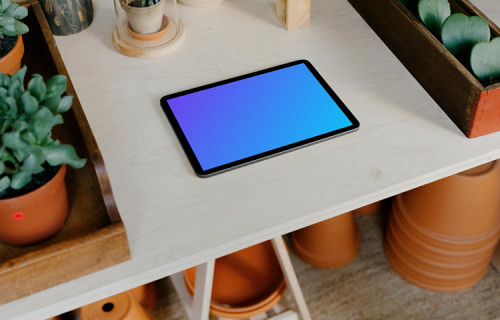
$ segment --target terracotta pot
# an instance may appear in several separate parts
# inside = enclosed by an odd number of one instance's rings
[[[354,258],[358,250],[361,238],[359,228],[354,220],[352,212],[348,212],[313,225],[296,231],[291,234],[291,238],[294,251],[302,260],[316,267],[325,268],[338,267],[346,264]]]
[[[62,165],[57,174],[47,183],[41,187],[27,194],[18,197],[0,200],[0,239],[12,245],[21,246],[33,244],[46,239],[54,235],[62,229],[68,214],[68,203],[65,183],[64,179],[66,171],[66,165]]]
[[[398,215],[394,213],[391,218],[387,232],[387,237],[391,236],[395,238],[395,240],[407,249],[407,251],[426,259],[439,263],[452,263],[461,264],[479,260],[487,256],[491,256],[493,250],[499,236],[492,237],[489,243],[485,243],[481,246],[467,250],[463,249],[461,245],[454,249],[449,243],[447,248],[443,248],[442,243],[436,240],[433,242],[431,238],[426,241],[424,241],[407,232],[402,224],[398,224]]]
[[[153,318],[134,298],[130,292],[124,292],[124,293],[116,295],[82,307],[80,311],[80,320],[153,320]]]
[[[453,237],[472,237],[487,233],[499,223],[499,210],[500,202],[499,163],[495,161],[490,163],[459,174],[454,175],[412,190],[402,194],[402,200],[408,213],[408,219],[417,225],[444,236]]]
[[[280,266],[271,243],[267,241],[220,258],[215,261],[214,275],[210,311],[214,316],[244,319],[260,314],[272,308],[280,299],[285,291],[286,285]],[[193,296],[196,274],[196,267],[184,271],[184,279],[188,292]]]
[[[382,201],[378,201],[373,203],[357,209],[353,211],[354,214],[361,215],[374,215],[378,213],[382,210]]]
[[[156,304],[157,298],[157,293],[156,286],[154,282],[143,285],[130,290],[129,291],[137,302],[143,307],[146,311],[151,312]]]
[[[408,220],[404,207],[400,206],[400,198],[398,195],[394,202],[392,213],[389,224],[394,226],[392,228],[397,231],[399,235],[406,239],[402,240],[416,245],[420,248],[442,254],[451,253],[455,255],[470,255],[476,252],[480,252],[487,251],[494,247],[499,237],[500,225],[492,226],[491,230],[484,234],[473,237],[453,238],[443,236],[420,227],[416,224]]]
[[[431,272],[424,271],[416,268],[409,264],[403,263],[397,252],[393,251],[387,243],[384,246],[386,255],[393,268],[404,278],[408,281],[420,287],[431,290],[445,292],[450,292],[462,290],[472,286],[481,280],[488,270],[488,265],[484,266],[485,267],[462,277],[437,275]]]
[[[388,232],[386,239],[388,245],[390,246],[392,251],[397,253],[404,262],[420,270],[443,275],[453,275],[462,276],[470,272],[474,272],[488,264],[491,259],[491,255],[486,252],[474,259],[465,259],[462,261],[459,259],[453,259],[446,261],[435,260],[420,254],[422,252],[412,250],[407,244],[407,242],[401,241],[394,232]]]
[[[7,74],[12,75],[18,71],[21,67],[21,60],[23,56],[24,52],[24,46],[21,35],[18,35],[16,44],[10,52],[0,59],[0,72]]]

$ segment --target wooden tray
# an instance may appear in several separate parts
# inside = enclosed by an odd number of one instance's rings
[[[87,165],[78,171],[68,167],[66,179],[70,209],[70,213],[64,229],[52,238],[40,244],[26,247],[14,247],[0,241],[0,305],[17,299],[130,259],[130,254],[126,233],[114,200],[103,160],[72,84],[68,77],[68,92],[74,95],[72,109],[64,114],[65,124],[55,128],[55,134],[62,142],[74,145],[79,156],[87,158]],[[37,2],[31,2],[28,17],[23,20],[30,28],[30,32],[24,35],[25,53],[22,63],[28,65],[28,74],[41,73],[46,81],[50,76],[58,73],[68,75],[61,57],[40,6]]]
[[[481,84],[399,0],[348,0],[351,4],[419,82],[452,120],[464,133],[467,137],[472,138],[495,132],[500,130],[500,82],[486,87]],[[489,24],[493,37],[500,36],[500,29],[471,3],[467,0],[449,0],[453,13],[460,12],[469,16],[476,15],[483,17]]]

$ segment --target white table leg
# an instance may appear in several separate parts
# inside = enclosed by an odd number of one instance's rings
[[[201,265],[197,266],[196,278],[194,294],[193,301],[193,307],[192,320],[207,320],[209,316],[209,310],[211,298],[212,284],[213,280],[215,260],[212,260],[208,262]]]
[[[295,273],[285,244],[283,238],[280,236],[271,240],[287,282],[289,288],[292,292],[294,298],[297,304],[302,320],[312,320],[306,303]]]

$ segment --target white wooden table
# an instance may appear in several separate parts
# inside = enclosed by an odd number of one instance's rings
[[[127,229],[132,255],[132,260],[10,303],[0,307],[0,319],[43,319],[203,263],[238,250],[500,157],[500,132],[469,141],[462,134],[345,0],[313,0],[310,27],[290,32],[285,31],[274,15],[274,0],[226,0],[217,6],[203,9],[178,5],[179,14],[186,28],[186,39],[182,47],[171,55],[152,60],[138,60],[121,55],[112,47],[111,36],[115,21],[112,0],[95,0],[95,22],[81,34],[57,38],[58,45],[105,160],[118,206]],[[159,100],[163,95],[302,58],[310,60],[361,122],[361,129],[357,132],[206,179],[195,176],[160,107]],[[496,0],[473,0],[475,4],[500,24],[500,6]]]

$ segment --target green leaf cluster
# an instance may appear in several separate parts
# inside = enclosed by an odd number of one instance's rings
[[[32,175],[45,171],[43,165],[57,166],[65,163],[75,168],[82,168],[87,161],[78,157],[72,145],[62,145],[51,136],[53,127],[64,122],[61,113],[70,110],[73,97],[69,95],[63,96],[67,87],[67,78],[61,74],[51,77],[46,84],[41,76],[35,73],[29,81],[26,90],[23,84],[27,69],[25,66],[12,76],[0,73],[0,196],[9,188],[19,190],[32,180]]]
[[[26,24],[18,20],[25,18],[28,14],[28,9],[10,1],[11,0],[0,0],[0,39],[2,39],[4,35],[9,36],[15,36],[27,33],[29,30]]]
[[[491,33],[488,23],[482,18],[478,16],[467,16],[461,13],[451,13],[450,5],[448,0],[418,0],[417,8],[419,17],[423,23],[432,33],[438,37],[446,48],[465,66],[471,69],[475,76],[481,80],[496,80],[500,79],[500,41],[498,37],[490,41]],[[406,5],[413,5],[414,0],[400,0]]]

